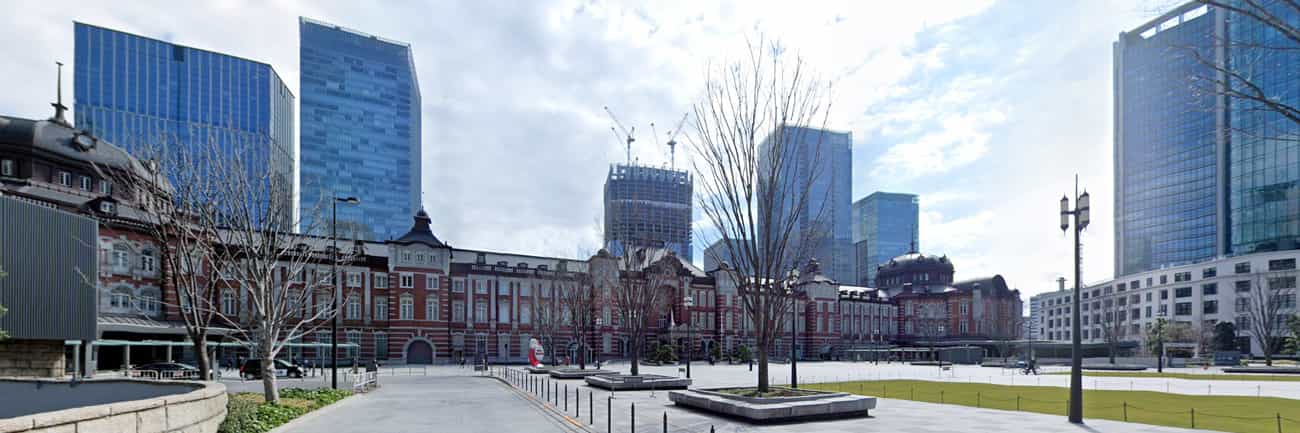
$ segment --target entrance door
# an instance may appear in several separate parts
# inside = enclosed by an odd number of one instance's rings
[[[434,355],[432,346],[428,342],[421,340],[416,340],[411,342],[408,348],[406,363],[410,364],[432,364]]]

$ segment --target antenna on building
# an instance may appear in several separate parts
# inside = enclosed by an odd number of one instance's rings
[[[57,69],[57,85],[56,90],[57,94],[57,98],[56,102],[51,104],[55,109],[55,114],[52,120],[61,124],[68,125],[68,123],[64,115],[67,108],[62,102],[62,79],[61,81],[63,63],[56,61]]]
[[[634,136],[635,126],[630,130],[624,127],[611,110],[605,105],[604,109],[607,113],[617,128],[611,127],[611,129],[617,135],[621,132],[623,137],[625,137],[627,160],[629,164],[633,161],[630,154],[630,146],[635,140]]]

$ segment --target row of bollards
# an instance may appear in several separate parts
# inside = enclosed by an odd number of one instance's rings
[[[496,369],[497,376],[503,378],[510,384],[518,388],[541,398],[558,409],[562,407],[566,415],[570,410],[569,406],[570,392],[568,384],[563,385],[550,379],[534,377],[526,372],[504,368]],[[581,420],[581,390],[577,387],[572,391],[574,403],[573,413],[576,420]],[[607,433],[613,433],[612,420],[613,393],[607,397],[606,408]],[[588,391],[588,425],[594,425],[594,392]],[[630,433],[636,433],[636,410],[635,403],[630,404]],[[665,410],[662,414],[662,432],[669,433],[668,415]],[[709,432],[715,433],[715,427],[711,425]],[[563,399],[561,403],[561,394]]]

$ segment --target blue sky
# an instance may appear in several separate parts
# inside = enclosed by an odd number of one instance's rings
[[[1057,200],[1072,187],[1075,172],[1094,197],[1094,222],[1084,237],[1084,280],[1097,281],[1112,274],[1111,44],[1120,32],[1137,26],[1176,2],[1163,0],[1109,1],[800,2],[698,1],[593,2],[577,1],[391,2],[378,7],[349,2],[70,2],[18,0],[0,20],[8,38],[0,71],[7,84],[0,94],[0,114],[47,117],[53,93],[53,61],[72,62],[72,21],[77,20],[270,63],[296,93],[298,77],[297,16],[307,16],[412,44],[422,91],[425,199],[439,236],[457,246],[571,257],[596,245],[602,182],[610,163],[623,159],[623,147],[610,133],[604,105],[643,132],[655,121],[662,135],[698,98],[706,65],[743,51],[746,35],[778,38],[835,83],[830,127],[853,132],[854,199],[878,190],[918,193],[922,200],[921,244],[924,252],[950,255],[960,279],[998,272],[1027,294],[1053,289],[1056,277],[1070,272],[1070,242],[1057,227]],[[639,161],[655,164],[667,161],[667,148],[644,135],[633,152]],[[678,166],[685,166],[686,151],[679,149]]]

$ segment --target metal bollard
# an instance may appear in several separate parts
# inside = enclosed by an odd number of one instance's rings
[[[631,418],[631,427],[630,431],[631,433],[635,433],[635,403],[632,403],[630,412]]]
[[[580,420],[580,390],[575,388],[575,417]]]
[[[607,398],[607,433],[612,433],[612,395]]]
[[[663,425],[662,423],[663,429],[663,433],[668,433],[668,419],[666,411],[664,412],[663,413]]]
[[[594,425],[594,398],[593,393],[589,391],[589,425]]]
[[[568,404],[569,400],[567,384],[565,384],[564,387],[564,411],[567,412],[568,410]]]

